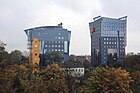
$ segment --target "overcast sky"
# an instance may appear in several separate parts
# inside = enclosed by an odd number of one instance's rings
[[[6,48],[9,52],[16,49],[23,51],[27,50],[27,38],[25,32],[24,34],[24,30],[32,27],[45,26],[56,25],[61,22],[63,23],[63,27],[71,31],[71,39],[70,50],[70,54],[82,55],[86,54],[90,54],[90,36],[88,23],[92,21],[92,18],[97,16],[100,15],[105,17],[109,17],[118,18],[126,15],[128,16],[127,29],[127,52],[136,52],[134,53],[140,52],[140,9],[140,0],[0,0],[0,40],[7,44]]]

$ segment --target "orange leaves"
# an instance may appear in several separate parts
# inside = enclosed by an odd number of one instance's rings
[[[129,85],[132,80],[131,79],[129,72],[126,72],[128,71],[121,69],[123,68],[113,68],[105,67],[107,68],[102,67],[98,67],[96,68],[91,72],[91,76],[89,78],[87,82],[88,82],[89,88],[95,92],[111,93],[131,93],[131,90],[129,89]]]

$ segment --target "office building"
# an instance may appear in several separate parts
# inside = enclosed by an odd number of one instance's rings
[[[41,54],[40,59],[42,66],[44,61],[43,58],[44,60],[44,54],[54,52],[54,51],[59,52],[62,56],[63,61],[65,61],[69,59],[69,47],[70,43],[71,31],[68,30],[63,28],[62,25],[62,23],[58,24],[58,26],[45,26],[32,28],[24,30],[27,36],[28,40],[28,48],[30,51],[31,55],[36,55],[38,54],[32,51],[36,51],[37,50],[33,50],[33,46],[39,47],[37,48],[39,49],[35,48],[35,49],[39,50],[40,56]],[[33,42],[39,41],[39,46],[37,45],[33,45],[33,43],[32,43],[35,38],[35,41]],[[31,56],[33,57],[35,57],[31,59],[33,60],[36,56]]]
[[[98,17],[93,18],[93,22],[90,22],[89,24],[91,39],[91,63],[93,66],[104,65],[110,65],[114,63],[115,62],[120,62],[124,61],[125,55],[125,49],[127,42],[127,16],[119,18],[111,18],[98,16]]]

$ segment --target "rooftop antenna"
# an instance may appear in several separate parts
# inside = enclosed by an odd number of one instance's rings
[[[60,27],[62,27],[63,23],[62,25],[62,21],[61,23],[57,25]]]
[[[121,20],[126,20],[127,18],[127,16],[125,16],[117,19]]]
[[[102,16],[98,16],[93,18],[94,21]]]

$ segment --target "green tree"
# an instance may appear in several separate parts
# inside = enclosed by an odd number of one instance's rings
[[[133,55],[131,56],[127,56],[125,60],[125,67],[128,71],[132,72],[136,71],[140,71],[140,55]]]
[[[5,48],[6,44],[4,44],[1,40],[0,43],[0,68],[2,69],[11,64],[11,62],[9,60],[9,55],[7,51],[5,51]]]
[[[85,61],[83,64],[84,68],[87,69],[91,67],[91,64],[90,63],[86,58]]]
[[[140,89],[140,55],[129,55],[131,56],[127,56],[125,62],[124,61],[125,65],[125,69],[126,69],[131,73],[132,79],[135,81],[131,84],[131,88],[134,93],[139,93]]]
[[[20,63],[21,65],[22,52],[18,50],[15,50],[10,53],[11,61],[14,63],[19,65]]]
[[[69,60],[69,62],[75,62],[75,55],[70,55]]]
[[[132,78],[134,81],[131,85],[131,88],[134,93],[139,93],[140,91],[140,71],[136,71],[131,74]]]
[[[62,55],[58,52],[52,52],[50,53],[46,53],[45,56],[45,62],[46,66],[47,64],[51,64],[57,62],[62,62]]]
[[[99,67],[95,68],[92,72],[91,70],[91,74],[87,81],[87,83],[89,87],[90,93],[132,93],[132,92],[129,85],[132,82],[129,72],[127,72],[127,71],[120,68],[113,68],[105,67],[107,68],[102,67]]]

